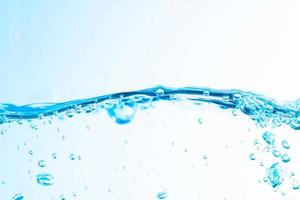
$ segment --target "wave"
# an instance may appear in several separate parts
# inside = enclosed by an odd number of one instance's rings
[[[23,105],[19,106],[14,104],[4,103],[0,104],[0,124],[10,123],[16,121],[37,119],[47,117],[56,116],[63,113],[70,117],[82,112],[90,113],[100,109],[106,109],[111,117],[113,117],[117,123],[121,124],[129,122],[137,110],[146,108],[148,104],[160,101],[188,101],[195,104],[204,103],[209,103],[214,104],[223,109],[236,109],[241,111],[247,115],[261,127],[287,125],[296,130],[300,130],[300,100],[284,104],[279,104],[274,100],[258,94],[233,89],[229,90],[221,90],[209,88],[194,87],[172,88],[159,85],[148,89],[110,94],[90,98],[75,100],[59,103],[42,103]],[[128,115],[128,109],[131,110]]]

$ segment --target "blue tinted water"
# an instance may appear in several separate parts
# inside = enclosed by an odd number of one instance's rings
[[[116,93],[102,96],[59,103],[45,103],[25,105],[20,106],[7,103],[0,104],[0,122],[2,139],[0,138],[2,148],[0,152],[2,158],[0,178],[3,182],[0,186],[0,196],[10,199],[95,199],[97,195],[101,199],[176,199],[172,194],[172,190],[168,189],[168,194],[159,188],[161,183],[155,182],[157,176],[151,179],[154,183],[147,183],[147,177],[151,176],[148,168],[147,161],[142,161],[145,156],[141,154],[148,143],[139,144],[140,137],[133,140],[122,139],[122,145],[128,146],[134,144],[129,153],[122,147],[118,153],[112,153],[100,147],[99,143],[107,143],[110,147],[108,136],[104,135],[95,139],[88,140],[77,135],[77,131],[83,132],[81,125],[85,126],[84,130],[88,131],[92,128],[86,122],[96,115],[90,115],[104,111],[120,130],[124,128],[123,134],[130,134],[132,130],[137,130],[146,137],[150,128],[147,124],[143,129],[131,122],[138,120],[139,114],[151,110],[160,109],[159,104],[163,103],[178,106],[185,104],[184,111],[189,109],[200,113],[203,105],[214,105],[210,112],[230,112],[233,118],[241,120],[242,116],[246,116],[257,128],[259,135],[255,141],[242,141],[253,146],[252,152],[245,156],[249,161],[248,165],[256,161],[264,170],[264,174],[260,177],[264,183],[279,191],[284,185],[285,195],[291,191],[298,191],[300,187],[296,176],[288,173],[297,174],[300,170],[296,168],[289,168],[289,164],[293,162],[294,157],[291,156],[289,151],[294,148],[286,138],[278,139],[278,133],[283,127],[285,132],[292,131],[297,132],[300,128],[300,100],[283,104],[263,96],[239,90],[218,90],[206,88],[171,88],[159,86],[138,91]],[[149,185],[157,184],[157,191],[150,192],[149,197],[136,198],[129,192],[114,189],[109,186],[123,181],[115,177],[121,176],[129,176],[132,183],[136,182],[135,172],[146,181],[138,183]],[[136,154],[138,166],[144,165],[142,169],[134,167],[132,163],[128,163],[129,166],[123,165],[119,168],[108,163],[117,163],[127,155]],[[195,155],[209,168],[215,157],[207,156],[204,151],[202,155]],[[108,196],[103,196],[101,192],[89,196],[89,193],[96,193],[91,188],[104,189]],[[196,122],[200,127],[207,122],[205,117],[198,117]],[[93,173],[97,180],[83,180],[85,174]],[[158,155],[155,159],[160,164],[154,167],[164,169],[165,161],[160,161]],[[45,187],[53,190],[42,191],[43,197],[32,194]],[[189,155],[194,152],[187,146],[182,152]],[[89,162],[88,152],[92,152],[95,163]],[[9,137],[10,133],[19,134],[19,138],[4,139]],[[173,174],[174,181],[183,182],[178,174]],[[99,124],[108,125],[110,123],[99,117]],[[67,123],[77,117],[81,119],[68,125],[59,122]],[[110,132],[110,128],[104,128],[98,131],[102,133]],[[153,143],[158,146],[164,139],[156,139]],[[7,148],[10,142],[16,145],[16,149]],[[55,125],[55,131],[50,133],[47,128]],[[161,128],[159,134],[164,135],[168,129]],[[207,199],[204,194],[198,194],[197,198]],[[32,131],[31,135],[27,135],[28,125]],[[155,121],[159,116],[145,120]],[[111,170],[115,172],[115,176],[110,178]],[[229,146],[225,144],[225,150],[231,151]],[[167,156],[168,162],[176,162]],[[176,142],[171,141],[171,146],[176,146]],[[139,192],[143,194],[148,194],[147,190]],[[18,160],[18,165],[14,165],[14,160]],[[105,173],[98,178],[100,171]],[[183,118],[182,123],[189,123]],[[79,144],[84,147],[76,149]],[[222,124],[214,124],[214,126],[222,126]],[[192,164],[193,169],[197,164]],[[247,199],[247,193],[243,198]],[[118,134],[118,137],[125,137]],[[218,107],[218,111],[213,110]],[[238,121],[236,126],[240,126]],[[132,126],[137,126],[126,130]],[[76,184],[83,181],[84,183]]]

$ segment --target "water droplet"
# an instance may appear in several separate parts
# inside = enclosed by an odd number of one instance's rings
[[[75,160],[75,155],[74,154],[70,154],[69,157],[71,160]]]
[[[157,96],[163,96],[164,94],[164,90],[162,88],[158,88],[155,92]]]
[[[158,199],[165,199],[167,197],[167,193],[164,191],[160,191],[162,192],[158,192],[157,195],[156,195]]]
[[[12,199],[15,200],[23,200],[24,198],[23,194],[21,193],[17,193],[19,194],[15,194]]]
[[[270,145],[274,145],[275,143],[275,135],[271,132],[267,131],[265,132],[264,132],[262,137],[266,143]]]
[[[283,148],[287,149],[291,148],[290,147],[289,143],[285,140],[283,140],[282,143],[281,143]]]
[[[124,104],[125,103],[120,103],[115,105],[111,108],[107,109],[109,115],[116,123],[121,124],[125,124],[131,122],[135,115],[136,111],[136,110],[132,104],[132,106]]]
[[[256,155],[253,153],[251,153],[249,157],[251,160],[256,160]]]
[[[286,163],[290,161],[290,156],[287,154],[282,154],[281,157],[282,162]]]
[[[57,154],[55,153],[53,153],[52,156],[53,159],[56,159],[57,158]]]
[[[50,186],[54,184],[54,178],[51,174],[47,173],[41,173],[37,175],[36,178],[38,183],[43,186]]]
[[[270,183],[273,188],[277,187],[282,184],[284,180],[283,175],[283,171],[279,163],[275,163],[268,169],[267,176]]]
[[[40,160],[39,159],[38,164],[40,167],[45,167],[46,165],[46,164],[45,160]]]

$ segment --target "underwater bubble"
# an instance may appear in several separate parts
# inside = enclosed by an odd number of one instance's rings
[[[300,185],[299,182],[295,182],[292,184],[292,188],[295,190],[299,190],[300,189]]]
[[[207,160],[205,159],[208,159],[207,155],[205,155],[204,154],[203,159]]]
[[[29,155],[33,155],[33,151],[31,150],[29,150],[28,153]]]
[[[267,173],[267,177],[269,182],[273,188],[275,188],[282,184],[284,180],[283,175],[283,171],[279,163],[275,163],[268,169]]]
[[[275,136],[272,132],[268,131],[264,132],[262,137],[266,143],[270,145],[274,145],[275,143]]]
[[[273,156],[275,157],[279,157],[281,155],[280,151],[274,149],[272,152]]]
[[[235,116],[239,115],[238,114],[238,110],[237,109],[233,109],[232,111],[232,115]]]
[[[43,186],[50,186],[54,184],[54,178],[51,174],[47,173],[41,173],[37,175],[36,178],[38,183]]]
[[[198,118],[198,123],[200,124],[204,123],[203,122],[202,118]]]
[[[70,154],[69,157],[71,160],[75,160],[75,155],[74,154]]]
[[[251,160],[256,160],[256,155],[253,153],[251,153],[249,157]]]
[[[59,200],[65,200],[67,199],[63,196],[65,195],[60,195],[59,198]]]
[[[281,157],[282,162],[286,163],[290,161],[290,156],[287,154],[282,154]]]
[[[210,94],[210,92],[208,91],[203,91],[203,96],[209,96]]]
[[[162,88],[158,88],[155,92],[157,96],[163,96],[164,94],[164,90]]]
[[[17,193],[19,194],[15,194],[12,199],[15,200],[23,200],[24,198],[23,194],[21,193]]]
[[[158,192],[157,195],[156,195],[158,199],[165,199],[167,197],[167,193],[164,191],[160,191],[162,192]]]
[[[136,109],[132,106],[134,105],[127,105],[123,103],[121,103],[113,106],[112,108],[108,109],[107,110],[109,115],[116,123],[121,124],[125,124],[131,122],[135,115],[136,111]]]
[[[51,155],[53,159],[56,159],[57,158],[57,154],[55,153],[54,153]]]
[[[287,149],[291,148],[290,147],[289,143],[285,140],[283,140],[282,143],[281,143],[283,148]]]
[[[38,164],[40,167],[45,167],[46,165],[46,161],[44,160],[40,160],[39,159]]]

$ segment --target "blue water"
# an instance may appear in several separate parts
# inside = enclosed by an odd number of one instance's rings
[[[265,96],[239,90],[221,90],[191,87],[185,88],[173,88],[158,86],[152,88],[136,91],[115,93],[96,97],[59,103],[40,103],[21,106],[7,103],[0,104],[0,143],[3,148],[0,153],[2,157],[0,180],[0,195],[7,199],[95,199],[97,195],[102,199],[167,199],[176,199],[170,190],[166,193],[165,186],[159,186],[156,192],[152,192],[149,197],[136,198],[134,194],[123,192],[124,197],[112,188],[97,184],[97,180],[91,181],[89,187],[84,183],[82,188],[78,189],[76,183],[83,181],[80,172],[89,171],[97,177],[97,171],[88,168],[94,164],[88,162],[87,152],[78,150],[73,146],[82,143],[87,146],[94,146],[101,149],[98,143],[107,137],[92,139],[86,142],[84,137],[74,134],[83,131],[78,124],[84,124],[98,113],[104,112],[117,127],[128,131],[120,131],[127,133],[138,130],[141,135],[146,133],[151,128],[147,124],[143,130],[132,122],[139,119],[139,113],[148,112],[159,108],[160,103],[178,106],[182,104],[189,104],[182,109],[198,112],[204,111],[203,105],[213,106],[212,114],[217,116],[214,112],[228,112],[237,122],[236,126],[239,126],[239,122],[244,116],[256,126],[256,141],[242,141],[252,145],[253,149],[247,156],[249,166],[256,161],[264,170],[264,176],[260,177],[263,183],[275,189],[274,192],[282,191],[279,198],[286,196],[292,191],[298,191],[300,187],[296,174],[300,172],[299,168],[289,168],[295,157],[290,152],[295,148],[288,139],[279,137],[277,132],[297,132],[300,128],[300,101],[284,103],[279,103]],[[97,160],[97,152],[106,158],[96,162],[98,170],[116,170],[114,166],[101,169],[107,163],[115,159],[110,153],[103,151],[95,151],[94,160]],[[7,152],[5,147],[10,144],[5,142],[9,141],[13,143],[20,139],[16,146],[16,152],[24,152],[22,154]],[[88,187],[105,188],[106,197],[101,194],[87,196],[92,192]],[[57,184],[59,189],[43,191],[44,197],[39,197],[30,193],[46,188],[54,188]],[[211,157],[205,154],[199,156],[206,167],[210,168]],[[60,142],[58,142],[49,135],[47,127],[55,126],[55,137],[60,137]],[[103,119],[97,123],[109,126],[100,132],[109,132],[111,125]],[[206,123],[206,119],[200,117],[194,122],[201,126]],[[103,181],[114,185],[114,177],[107,178],[103,175]],[[17,156],[26,159],[16,166],[12,164],[14,160],[21,160]],[[184,154],[193,153],[192,148],[184,147]],[[65,173],[73,170],[79,170],[69,178]],[[130,166],[122,165],[118,170],[123,171],[129,170]],[[124,139],[122,144],[127,146],[134,142]],[[142,151],[137,143],[132,152]],[[33,143],[34,138],[39,138],[45,142]],[[16,139],[9,133],[19,134],[20,138]],[[71,183],[75,189],[63,188]],[[158,134],[163,134],[168,131],[161,128]],[[27,135],[28,126],[32,132],[32,136]],[[25,174],[21,178],[17,175],[7,176],[11,174]],[[77,117],[81,119],[75,123],[71,121]],[[85,131],[91,129],[90,125],[85,125]],[[160,163],[156,168],[163,167],[164,161]],[[59,124],[60,122],[67,123],[70,119],[70,125]],[[157,139],[157,146],[164,139]],[[176,142],[172,141],[170,146],[176,146]],[[53,149],[58,143],[64,147],[57,147]],[[71,150],[64,152],[68,145]],[[140,176],[145,172],[136,171]],[[157,116],[148,120],[155,121]],[[187,123],[187,127],[191,126],[182,119],[182,123]],[[7,136],[13,139],[1,139]],[[122,160],[122,154],[117,158]],[[242,197],[247,199],[247,193]],[[66,134],[59,135],[65,130]],[[142,195],[147,191],[140,191]],[[46,129],[41,128],[41,123]],[[228,144],[224,149],[229,149]],[[137,163],[143,163],[140,159]],[[134,172],[128,172],[127,176]],[[56,183],[57,179],[62,182]],[[162,127],[167,127],[164,123]],[[220,123],[215,125],[222,126]]]

